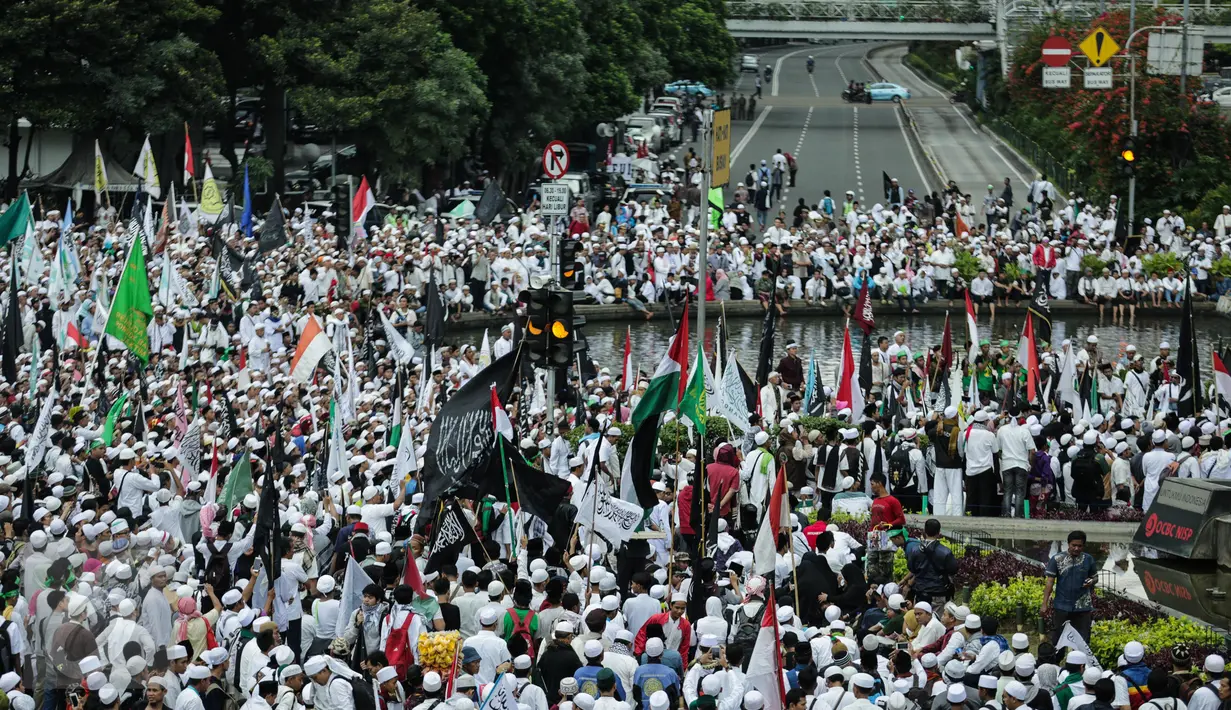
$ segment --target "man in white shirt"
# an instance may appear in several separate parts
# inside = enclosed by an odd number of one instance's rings
[[[158,477],[152,474],[147,476],[140,471],[133,468],[134,462],[137,457],[136,452],[130,448],[125,448],[120,453],[121,468],[113,473],[113,479],[117,493],[117,501],[120,508],[127,511],[135,518],[142,514],[144,498],[146,494],[158,491],[161,487]]]
[[[966,481],[968,505],[967,510],[974,516],[997,516],[1001,510],[996,500],[998,482],[994,465],[995,456],[999,449],[999,443],[995,434],[988,429],[990,417],[986,410],[979,410],[975,412],[972,424],[959,437],[959,451],[966,459]]]
[[[623,605],[623,613],[627,630],[635,636],[649,617],[660,612],[661,607],[658,601],[649,596],[649,588],[653,584],[652,579],[648,573],[642,571],[633,574],[631,582],[634,596],[626,600]]]
[[[494,681],[497,675],[505,670],[512,659],[505,640],[494,632],[501,617],[494,608],[489,606],[482,609],[479,614],[480,632],[464,641],[463,652],[471,650],[478,654],[480,664],[478,672],[474,674],[479,683],[489,683]],[[469,662],[463,658],[463,665]]]
[[[1024,515],[1023,509],[1026,496],[1026,482],[1035,454],[1035,443],[1027,427],[1018,424],[1019,409],[1015,406],[1010,411],[1009,415],[995,434],[1000,451],[1001,473],[1004,492],[1002,506],[1003,514],[1008,517],[1018,517]]]
[[[1165,449],[1166,435],[1165,430],[1157,429],[1152,433],[1149,447],[1143,454],[1141,462],[1143,474],[1145,479],[1142,506],[1143,510],[1148,512],[1161,485],[1161,479],[1170,473],[1174,473],[1178,467],[1175,462],[1175,455]]]
[[[199,664],[189,665],[185,674],[188,686],[177,696],[174,710],[204,710],[203,695],[212,677],[208,668]]]
[[[312,679],[312,698],[315,710],[355,710],[353,691],[348,680],[340,675],[336,675],[326,656],[320,655],[310,658],[304,665],[304,674]]]

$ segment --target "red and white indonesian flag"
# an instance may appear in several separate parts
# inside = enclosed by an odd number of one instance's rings
[[[968,363],[973,364],[976,356],[979,350],[979,342],[977,322],[969,291],[968,289],[965,294],[966,316],[967,320],[968,338],[971,344],[968,353]]]
[[[360,184],[354,196],[352,207],[352,217],[355,224],[362,228],[368,213],[376,204],[375,196],[365,175],[363,176]]]
[[[630,392],[635,388],[635,378],[632,373],[631,328],[626,331],[626,340],[624,346],[624,351],[621,384],[623,391]]]
[[[745,690],[755,690],[761,693],[764,701],[763,710],[782,710],[785,706],[785,694],[781,664],[780,642],[776,617],[776,604],[771,590],[765,607],[763,618],[745,676]]]
[[[784,505],[786,484],[784,467],[780,467],[768,502],[767,513],[762,520],[754,546],[755,573],[759,575],[769,574],[775,571],[777,555],[777,536],[789,523],[789,506]]]
[[[1217,352],[1215,352],[1212,359],[1213,365],[1217,396],[1221,397],[1229,404],[1231,404],[1231,375]]]
[[[308,383],[320,360],[332,347],[329,339],[315,317],[310,317],[305,326],[304,331],[297,346],[291,367],[291,375],[294,380],[303,383]]]
[[[514,442],[514,431],[507,413],[499,401],[495,386],[491,386],[491,402],[494,430],[510,442]]]
[[[836,399],[851,410],[851,423],[857,423],[863,420],[864,396],[857,380],[858,372],[854,362],[849,326],[849,321],[844,332],[844,339],[840,370],[838,376],[839,387]]]

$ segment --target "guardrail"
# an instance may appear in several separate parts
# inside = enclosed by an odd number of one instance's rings
[[[995,118],[985,121],[986,126],[1009,144],[1021,155],[1043,174],[1060,190],[1062,196],[1067,197],[1069,192],[1085,193],[1085,185],[1089,176],[1087,171],[1078,169],[1058,159],[1040,146],[1036,142],[1003,119]]]

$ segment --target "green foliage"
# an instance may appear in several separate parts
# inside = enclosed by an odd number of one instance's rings
[[[659,452],[663,454],[674,454],[677,450],[682,453],[690,448],[696,448],[699,454],[704,456],[705,460],[712,460],[713,450],[721,443],[730,441],[731,433],[730,425],[724,417],[704,417],[706,432],[704,446],[698,446],[696,442],[698,437],[695,429],[690,441],[687,427],[677,418],[662,425],[659,430]]]
[[[269,180],[273,173],[272,166],[268,160],[261,156],[253,154],[245,155],[244,165],[248,167],[250,182],[255,186]]]
[[[1014,281],[1022,277],[1023,273],[1022,269],[1017,264],[1011,263],[1006,265],[1003,271],[1003,278],[1007,281]]]
[[[1103,268],[1108,268],[1111,262],[1101,259],[1097,254],[1088,254],[1081,258],[1081,266],[1083,270],[1088,269],[1092,270],[1093,274],[1096,276],[1100,275]]]
[[[461,155],[480,120],[486,116],[489,106],[484,94],[485,80],[472,58],[454,47],[433,14],[418,9],[407,0],[375,0],[354,4],[352,11],[325,29],[325,42],[314,36],[321,28],[310,28],[295,40],[304,50],[299,60],[317,78],[291,89],[290,100],[310,121],[338,132],[343,140],[354,141],[359,149],[390,176],[402,178],[416,174],[423,165]]]
[[[1149,275],[1165,276],[1169,268],[1177,273],[1185,273],[1186,267],[1182,259],[1177,255],[1172,252],[1159,252],[1154,254],[1146,256],[1142,261],[1142,268]]]
[[[827,441],[834,441],[838,436],[838,431],[843,425],[841,421],[837,419],[826,417],[802,416],[798,423],[798,428],[808,431],[819,430],[823,434]]]
[[[679,2],[664,0],[638,0],[637,6],[649,42],[665,59],[675,78],[698,80],[713,86],[720,86],[727,83],[733,74],[732,60],[737,48],[725,25],[725,3],[721,0],[686,0]]]
[[[981,268],[978,258],[968,251],[964,250],[958,250],[955,254],[954,268],[958,269],[959,273],[963,279],[968,282],[976,278]]]
[[[969,603],[971,611],[983,618],[994,618],[1003,620],[1015,617],[1019,603],[1024,607],[1027,619],[1037,619],[1043,596],[1044,579],[1035,577],[1013,579],[1008,585],[988,583],[980,585],[972,591]]]
[[[1231,257],[1223,256],[1213,262],[1209,270],[1210,273],[1219,278],[1225,278],[1231,276]]]
[[[1192,645],[1221,646],[1223,641],[1220,635],[1185,618],[1164,616],[1142,623],[1133,623],[1124,619],[1097,620],[1093,623],[1090,638],[1091,649],[1104,667],[1113,667],[1117,658],[1122,652],[1126,642],[1137,640],[1145,646],[1147,653],[1166,650],[1180,643]]]
[[[1184,215],[1185,223],[1194,226],[1198,226],[1203,222],[1207,222],[1212,226],[1217,216],[1221,214],[1223,205],[1231,204],[1231,183],[1222,183],[1205,193],[1195,207]]]
[[[895,580],[900,580],[904,578],[908,572],[906,555],[904,547],[896,550],[894,557],[894,570],[893,575]],[[947,538],[942,538],[939,543],[953,552],[954,556],[960,559],[968,554],[968,548]]]
[[[620,457],[624,456],[631,441],[634,431],[632,424],[620,423],[613,423],[608,426],[618,427],[622,431],[622,435],[616,445],[616,449],[617,453]],[[571,429],[565,434],[565,438],[569,443],[572,450],[577,451],[580,443],[585,434],[584,427],[576,427]]]

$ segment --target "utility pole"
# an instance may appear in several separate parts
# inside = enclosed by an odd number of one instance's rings
[[[549,236],[549,274],[548,289],[554,289],[557,285],[557,275],[559,271],[559,241],[562,237],[562,231],[567,228],[567,223],[561,217],[552,217]],[[554,408],[556,397],[556,367],[548,366],[545,372],[546,405],[547,415],[547,437],[553,436],[556,429],[556,424]],[[580,366],[577,371],[580,377]]]
[[[1183,0],[1183,13],[1181,43],[1180,86],[1181,104],[1183,108],[1187,108],[1189,98],[1187,91],[1188,65],[1189,45],[1188,34],[1190,23],[1190,0]]]
[[[1129,37],[1126,43],[1126,53],[1129,54],[1132,90],[1135,95],[1135,58],[1128,49],[1131,39],[1135,33],[1135,22],[1136,0],[1130,0],[1129,17]],[[1127,236],[1132,237],[1135,226],[1135,202],[1136,178],[1134,172],[1130,177],[1129,183],[1128,206],[1128,225]],[[1133,95],[1130,99],[1130,136],[1135,138],[1138,134],[1134,111],[1135,100]]]

